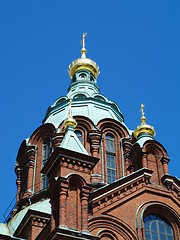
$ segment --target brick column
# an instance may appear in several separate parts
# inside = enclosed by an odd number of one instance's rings
[[[35,146],[30,146],[27,151],[26,154],[26,160],[28,169],[27,180],[27,191],[32,192],[33,184],[34,167],[35,155]]]
[[[90,193],[89,189],[84,189],[86,188],[82,189],[81,194],[81,231],[88,231],[88,201],[89,193]]]
[[[56,228],[54,227],[58,227],[58,199],[57,195],[58,197],[57,193],[53,193],[51,194],[50,195],[51,211],[51,232]]]
[[[128,140],[124,139],[123,142],[123,156],[120,156],[123,158],[124,155],[124,163],[125,175],[129,175],[130,173],[128,169],[129,163],[129,156],[132,146],[132,145],[129,139]]]
[[[101,143],[102,133],[98,130],[90,130],[88,136],[90,141],[91,151],[93,157],[98,157],[99,155],[99,150]],[[101,182],[102,182],[101,164],[100,160],[98,164],[97,164],[93,170],[93,172],[91,178],[92,183]]]
[[[15,172],[17,176],[16,184],[17,186],[17,191],[16,204],[18,203],[19,199],[20,192],[21,182],[21,173],[22,169],[18,166],[15,168]]]
[[[99,151],[101,140],[102,135],[100,131],[98,130],[90,130],[88,136],[90,140],[91,150],[91,152],[93,157],[98,157]]]
[[[67,181],[63,179],[64,180],[60,180],[61,182],[59,184],[59,224],[60,226],[64,226],[65,228],[66,224],[66,218],[67,212],[66,214],[67,206],[67,197],[68,183]]]
[[[163,170],[164,174],[169,174],[168,169],[168,164],[170,160],[168,158],[164,157],[162,157],[161,161],[163,166]]]
[[[143,152],[142,153],[142,167],[144,168],[148,168],[147,155],[147,153]]]
[[[65,228],[66,224],[66,215],[67,199],[67,190],[63,189],[62,188],[59,194],[59,224],[60,226],[64,226]]]

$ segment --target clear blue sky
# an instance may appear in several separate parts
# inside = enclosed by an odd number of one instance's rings
[[[0,221],[3,221],[3,214],[16,193],[14,166],[19,146],[24,139],[29,137],[36,128],[41,125],[47,109],[58,97],[66,94],[70,81],[67,71],[70,63],[80,56],[80,42],[83,32],[87,32],[88,36],[86,42],[87,56],[95,60],[100,67],[101,74],[97,80],[102,94],[116,102],[120,108],[125,118],[125,122],[129,129],[135,129],[140,123],[141,115],[139,111],[141,102],[145,103],[145,115],[148,123],[154,126],[156,133],[156,138],[166,149],[170,157],[169,170],[171,175],[179,176],[180,162],[179,154],[180,144],[180,129],[179,125],[180,111],[179,106],[180,96],[180,1],[159,1],[155,0],[147,1],[125,1],[121,0],[103,1],[61,1],[57,0],[51,1],[13,1],[0,0],[0,81],[1,85],[0,102],[1,115],[0,120],[1,129],[0,146],[0,161],[1,165],[0,170],[1,193],[0,202]]]

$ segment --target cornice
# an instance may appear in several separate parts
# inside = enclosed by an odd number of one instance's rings
[[[72,168],[70,167],[74,168],[74,166],[77,166],[79,170],[88,169],[90,172],[98,162],[99,160],[99,158],[94,157],[90,156],[80,153],[66,149],[59,147],[57,147],[50,157],[48,161],[45,165],[41,171],[41,173],[45,174],[49,174],[51,171],[54,165],[59,161],[61,165],[63,165],[68,168],[68,167]]]
[[[90,198],[89,207],[93,209],[93,212],[104,213],[108,211],[114,207],[118,204],[123,203],[127,201],[130,201],[130,199],[135,199],[137,195],[142,194],[146,192],[148,192],[154,195],[164,196],[169,198],[173,201],[178,205],[180,205],[179,198],[178,194],[176,194],[174,189],[173,188],[171,192],[166,188],[162,186],[156,185],[150,183],[150,179],[153,171],[152,171],[144,168],[139,171],[133,173],[126,177],[122,179],[120,179],[113,183],[109,185],[107,185],[97,190],[93,193],[90,196]]]

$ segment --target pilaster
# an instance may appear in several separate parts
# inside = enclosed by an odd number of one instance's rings
[[[93,157],[98,157],[99,155],[99,151],[101,143],[102,133],[98,130],[90,130],[88,136],[90,141],[91,151]],[[97,184],[96,183],[102,182],[102,178],[100,162],[95,166],[95,168],[93,170],[91,177],[91,183]]]
[[[167,157],[162,157],[161,161],[163,166],[163,170],[164,174],[169,174],[168,169],[168,164],[170,160],[171,159],[165,158]]]
[[[28,146],[28,148],[26,154],[26,159],[27,175],[27,189],[25,195],[25,196],[29,196],[32,195],[33,183],[34,168],[35,156],[35,146]]]

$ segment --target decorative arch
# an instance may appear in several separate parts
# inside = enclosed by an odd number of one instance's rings
[[[114,155],[115,161],[116,175],[116,179],[123,177],[124,175],[125,164],[123,160],[123,154],[122,139],[128,136],[129,135],[128,131],[124,125],[117,121],[112,119],[103,119],[97,125],[100,130],[103,134],[102,147],[101,155],[102,163],[102,175],[104,179],[105,182],[109,182],[108,179],[108,175],[109,177],[108,171],[110,171],[111,165],[109,169],[108,170],[108,166],[109,158],[107,148],[107,141],[106,136],[111,135],[114,137],[114,141],[115,149],[113,156]]]
[[[53,106],[57,106],[57,105],[61,104],[67,100],[68,100],[68,97],[67,96],[63,96],[63,97],[58,98],[53,105]]]
[[[145,142],[142,148],[142,152],[145,153],[146,157],[147,166],[148,168],[153,170],[154,172],[152,176],[152,181],[161,184],[161,178],[162,178],[164,174],[168,174],[168,161],[169,163],[168,155],[164,147],[158,142],[154,140],[154,141],[149,140]],[[155,177],[156,176],[158,177]]]
[[[34,131],[29,140],[29,144],[32,145],[36,145],[35,160],[34,159],[33,171],[33,175],[30,177],[33,178],[33,192],[36,193],[42,190],[47,188],[47,180],[46,176],[40,173],[43,166],[48,159],[48,156],[44,157],[45,149],[44,144],[46,140],[49,140],[48,153],[49,157],[52,151],[52,144],[51,139],[55,133],[56,131],[54,124],[48,123],[42,125]]]
[[[136,226],[137,232],[140,236],[141,233],[143,238],[144,236],[144,218],[150,214],[156,214],[162,217],[170,223],[173,229],[174,235],[174,239],[178,239],[178,238],[180,234],[180,215],[171,207],[165,203],[164,202],[153,201],[149,202],[146,202],[140,206],[139,207],[136,212]]]
[[[76,128],[77,129],[82,129],[88,131],[93,129],[94,123],[88,118],[84,116],[80,116],[76,115],[78,116],[73,116],[74,120],[75,118],[78,124]],[[65,129],[63,125],[63,121],[59,126],[60,132],[65,132]]]
[[[101,240],[118,240],[118,239],[115,233],[109,230],[100,230],[98,234],[98,238],[99,236]]]
[[[103,94],[96,93],[92,95],[93,98],[104,102],[108,102],[107,98],[102,95]]]
[[[27,147],[27,144],[25,139],[21,144],[19,149],[18,152],[16,161],[17,165],[17,166],[21,166],[23,162],[25,159],[25,155]]]
[[[124,125],[117,121],[113,119],[105,118],[107,119],[103,119],[99,121],[97,125],[99,129],[103,132],[108,131],[113,131],[117,133],[121,138],[127,137],[129,134],[127,129]]]
[[[43,141],[46,138],[50,138],[56,131],[56,130],[54,125],[50,123],[45,123],[47,124],[44,124],[39,127],[34,131],[29,140],[30,144],[35,144],[39,141]]]
[[[70,174],[66,176],[66,178],[68,183],[67,200],[67,214],[68,218],[67,225],[70,228],[75,229],[80,231],[87,230],[88,207],[88,199],[90,191],[90,186],[86,182],[84,178],[77,174]]]
[[[158,153],[158,155],[162,154],[160,155],[164,157],[168,157],[168,155],[166,149],[157,141],[155,140],[153,141],[149,140],[145,142],[142,149],[143,151],[157,155]]]
[[[83,177],[77,174],[69,173],[71,174],[68,174],[65,178],[69,181],[67,182],[74,181],[76,182],[77,181],[79,186],[81,186],[81,188],[88,185]]]
[[[93,234],[94,235],[101,237],[104,235],[102,234],[106,234],[108,235],[110,240],[112,239],[114,240],[118,239],[119,240],[136,240],[138,239],[136,234],[130,226],[121,220],[113,216],[107,215],[101,215],[99,216],[93,217],[89,219],[88,226],[89,232]]]

